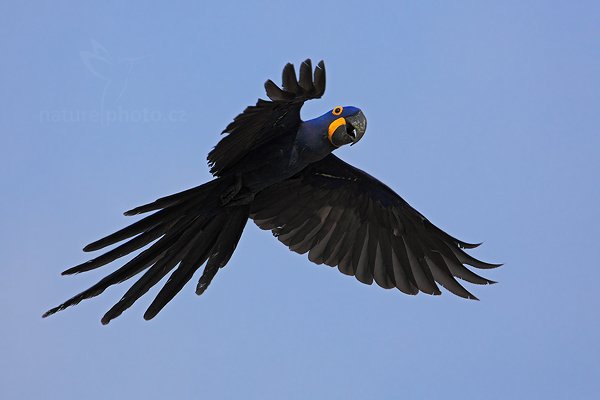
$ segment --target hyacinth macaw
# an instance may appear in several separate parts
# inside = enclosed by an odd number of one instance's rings
[[[259,99],[256,105],[248,107],[224,129],[225,135],[208,155],[208,162],[214,179],[197,187],[159,199],[126,212],[125,216],[153,212],[152,214],[116,232],[86,246],[83,251],[95,251],[120,242],[125,242],[91,260],[64,271],[63,276],[99,268],[139,249],[147,247],[135,257],[88,289],[45,313],[45,317],[102,293],[108,287],[142,274],[124,295],[101,319],[103,325],[118,316],[170,272],[169,278],[145,313],[143,318],[151,319],[176,295],[202,265],[206,263],[195,292],[200,295],[205,291],[220,268],[226,265],[233,253],[249,217],[261,228],[272,231],[275,237],[295,252],[308,255],[309,261],[334,267],[366,284],[376,283],[383,288],[396,288],[412,296],[420,292],[437,295],[441,293],[437,283],[462,298],[477,299],[454,278],[477,284],[495,283],[478,275],[463,265],[486,269],[500,266],[477,260],[463,251],[478,246],[454,238],[437,227],[380,181],[332,155],[337,148],[357,143],[365,134],[367,122],[362,110],[352,106],[337,106],[314,120],[301,121],[300,111],[304,101],[320,98],[325,90],[325,67],[321,60],[314,70],[309,59],[301,63],[298,80],[292,63],[283,69],[281,89],[270,79],[264,84],[269,101]]]

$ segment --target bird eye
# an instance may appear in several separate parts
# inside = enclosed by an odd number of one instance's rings
[[[334,108],[332,112],[333,115],[337,116],[341,114],[343,110],[343,108],[342,106],[338,106]]]

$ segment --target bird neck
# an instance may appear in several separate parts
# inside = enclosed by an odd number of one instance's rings
[[[317,118],[306,121],[302,123],[298,131],[296,142],[302,146],[310,153],[314,156],[316,161],[321,159],[333,151],[336,147],[332,145],[328,138],[328,129],[329,121],[322,116]]]

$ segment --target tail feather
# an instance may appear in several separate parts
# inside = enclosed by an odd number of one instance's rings
[[[160,210],[118,231],[104,237],[85,246],[83,250],[87,252],[101,249],[108,246],[140,234],[155,227],[180,216],[192,212],[191,208],[201,206],[202,208],[195,210],[196,214],[210,212],[213,208],[208,206],[207,202],[214,206],[216,199],[213,192],[221,187],[218,185],[224,183],[221,179],[216,179],[205,184],[199,186],[158,200],[153,203],[148,204],[126,212],[126,215],[132,215],[157,209],[161,209]]]
[[[144,318],[148,320],[156,316],[162,309],[183,287],[188,282],[199,267],[208,259],[211,249],[217,239],[219,229],[225,221],[223,217],[226,214],[221,214],[210,221],[207,225],[194,240],[192,250],[184,257],[179,266],[171,275],[145,313]]]
[[[119,242],[144,232],[157,226],[164,222],[166,220],[171,220],[176,212],[177,211],[181,212],[182,210],[177,210],[172,208],[165,208],[116,232],[91,243],[84,247],[83,251],[88,252],[95,251]]]
[[[249,210],[249,206],[243,206],[233,210],[227,224],[220,233],[215,245],[211,251],[210,257],[202,275],[197,285],[196,294],[201,295],[207,288],[219,269],[225,266],[231,257],[238,243],[248,218]]]
[[[161,209],[178,204],[191,198],[194,197],[199,201],[208,196],[210,192],[219,181],[218,180],[214,180],[207,183],[175,194],[163,197],[158,199],[153,202],[140,206],[134,208],[125,212],[124,215],[131,216]]]
[[[193,250],[188,253],[182,260],[179,266],[173,273],[145,313],[144,318],[148,320],[154,318],[164,307],[183,287],[189,281],[200,266],[208,260],[199,284],[204,283],[203,277],[210,276],[210,280],[202,287],[200,294],[205,290],[217,271],[227,263],[232,255],[238,243],[248,218],[249,212],[249,206],[241,206],[234,208],[228,208],[209,222],[198,237],[191,242]]]
[[[113,319],[120,315],[151,288],[155,285],[175,267],[192,247],[196,243],[195,238],[202,234],[201,225],[206,221],[200,220],[196,220],[194,225],[192,226],[178,238],[177,243],[161,254],[154,264],[150,267],[142,277],[136,281],[117,303],[104,315],[101,321],[103,324],[107,324]]]
[[[99,295],[110,286],[120,283],[134,276],[154,264],[162,257],[169,247],[174,245],[181,235],[181,229],[184,221],[179,221],[178,225],[174,226],[173,230],[164,236],[157,242],[149,248],[142,252],[118,269],[104,278],[88,289],[80,293],[54,308],[46,312],[42,317],[46,317],[73,305],[77,304],[83,300]]]
[[[171,228],[174,224],[166,224],[160,225],[146,231],[123,244],[93,259],[73,267],[62,272],[62,275],[69,275],[92,270],[100,267],[141,248],[164,235],[167,230]]]
[[[63,274],[72,274],[98,268],[145,246],[152,243],[148,248],[91,287],[45,313],[42,317],[46,317],[89,298],[99,295],[107,288],[131,278],[145,270],[146,271],[125,294],[102,318],[102,323],[106,324],[118,316],[170,272],[177,267],[148,309],[144,317],[150,320],[174,297],[191,278],[198,268],[208,260],[203,276],[210,276],[209,280],[203,279],[204,290],[218,269],[228,262],[240,238],[249,214],[249,207],[245,205],[228,207],[220,205],[220,196],[227,184],[222,177],[199,187],[160,199],[155,202],[132,210],[149,210],[153,207],[165,207],[151,215],[115,233],[86,246],[86,250],[99,249],[129,238],[133,238],[117,247],[94,259],[66,270]]]

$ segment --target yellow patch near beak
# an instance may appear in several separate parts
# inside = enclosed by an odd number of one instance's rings
[[[329,141],[333,144],[332,140],[332,136],[333,134],[339,126],[347,124],[346,123],[345,118],[341,117],[332,122],[329,126],[328,131],[328,135]]]

